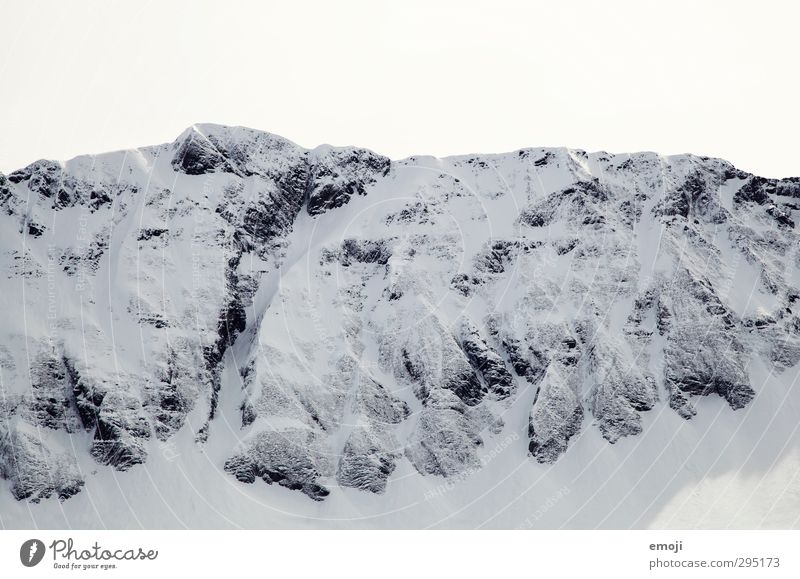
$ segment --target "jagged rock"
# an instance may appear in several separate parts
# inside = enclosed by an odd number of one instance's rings
[[[362,377],[356,399],[356,408],[374,422],[385,424],[397,424],[409,417],[410,409],[405,402],[391,395],[385,387],[369,377]]]
[[[346,441],[339,460],[336,478],[339,485],[380,493],[385,491],[387,480],[394,470],[397,462],[402,457],[402,451],[390,428],[406,419],[410,413],[408,405],[392,395],[380,384],[367,376],[358,376],[359,382],[354,409],[366,418],[364,423],[355,426]],[[355,362],[350,358],[345,358],[339,366],[345,375],[355,370]]]
[[[228,160],[209,138],[193,129],[177,149],[172,160],[172,165],[175,170],[191,175],[201,175],[219,171],[226,172],[232,172],[233,168]]]
[[[551,194],[543,201],[537,203],[521,212],[519,218],[520,222],[532,227],[543,227],[551,224],[558,220],[566,220],[577,225],[590,226],[602,225],[606,220],[604,205],[609,201],[609,193],[597,178],[588,181],[581,181],[556,193]]]
[[[60,164],[54,161],[46,160],[39,160],[29,165],[23,169],[16,171],[8,175],[8,181],[15,183],[20,183],[25,182],[30,191],[41,195],[46,198],[51,198],[59,196],[59,192],[64,178]]]
[[[776,184],[776,180],[753,176],[734,194],[734,202],[752,202],[760,205],[764,205],[771,202],[770,194],[775,194]]]
[[[348,437],[343,449],[336,476],[337,481],[341,486],[356,488],[380,494],[385,491],[388,477],[392,474],[402,453],[398,451],[397,441],[391,436],[378,429],[361,426],[356,426]]]
[[[392,254],[387,240],[366,240],[346,239],[342,244],[340,258],[340,263],[344,266],[348,266],[355,262],[358,263],[376,263],[382,265],[386,265]]]
[[[391,163],[389,159],[363,149],[350,148],[338,149],[322,147],[313,152],[311,179],[308,194],[307,212],[311,215],[318,215],[348,203],[352,195],[365,195],[367,187],[374,183],[377,177],[388,173]]]
[[[794,229],[795,223],[791,217],[791,213],[773,204],[768,207],[766,211],[768,215],[773,217],[779,225],[786,227],[790,229]]]
[[[287,430],[285,431],[263,431],[247,444],[244,450],[230,458],[225,464],[225,471],[231,474],[241,482],[252,483],[259,477],[269,484],[276,484],[294,490],[299,490],[315,500],[322,500],[329,494],[329,490],[320,484],[319,480],[329,469],[327,458],[318,448],[319,442],[317,435],[308,430]]]
[[[63,358],[52,351],[44,351],[35,358],[31,366],[31,389],[28,397],[26,417],[32,424],[52,429],[63,429],[69,432],[74,432],[81,424],[72,400],[71,384]]]
[[[464,318],[461,329],[461,345],[471,365],[477,373],[481,375],[489,390],[500,399],[508,398],[512,393],[514,388],[513,378],[506,368],[505,364],[498,354],[490,348],[480,334],[477,328],[468,320]]]
[[[405,454],[420,473],[447,476],[463,473],[478,467],[479,463],[477,449],[484,444],[480,432],[483,425],[474,418],[470,408],[451,391],[437,388],[431,392],[420,415],[418,424],[410,438]]]
[[[194,403],[203,387],[211,378],[203,365],[200,345],[181,338],[174,341],[168,348],[163,360],[159,363],[155,378],[145,386],[145,406],[153,416],[153,427],[156,437],[162,441],[168,438],[183,426],[187,414],[194,407]]]
[[[140,230],[137,237],[137,241],[146,241],[156,237],[160,237],[168,235],[169,230],[164,228],[149,227],[145,227]]]
[[[756,394],[750,385],[745,362],[746,351],[732,328],[736,325],[731,315],[721,303],[711,288],[685,271],[679,271],[676,276],[678,283],[672,283],[659,297],[659,308],[667,313],[670,321],[667,333],[667,344],[664,350],[664,381],[670,396],[670,406],[687,419],[696,414],[689,401],[689,396],[715,394],[724,398],[733,409],[743,408]]]
[[[114,387],[109,384],[98,382],[94,377],[90,377],[80,371],[77,364],[65,355],[63,359],[65,369],[69,378],[74,403],[84,428],[91,430],[96,428],[97,424],[98,414],[104,398],[109,390]]]
[[[11,484],[11,492],[15,499],[37,503],[54,495],[62,501],[78,493],[84,485],[84,481],[73,461],[63,454],[58,454],[50,450],[34,432],[29,432],[24,428],[0,423],[0,478],[9,480]]]
[[[110,465],[121,471],[127,470],[134,465],[144,463],[147,453],[144,442],[150,438],[151,432],[148,422],[143,415],[140,402],[135,398],[122,392],[113,391],[106,394],[97,415],[96,429],[91,451],[92,456],[102,464]]]
[[[59,257],[59,263],[67,275],[72,276],[82,275],[83,276],[90,275],[96,272],[99,266],[99,262],[108,246],[108,232],[104,230],[95,235],[91,241],[85,246],[78,249],[71,247],[66,249]]]
[[[596,382],[591,391],[591,410],[602,434],[609,442],[614,443],[622,437],[639,434],[642,430],[640,412],[652,409],[658,399],[655,378],[642,370],[634,360],[625,356],[620,345],[615,344],[614,338],[606,332],[594,332],[592,346],[589,355],[589,366]]]
[[[478,256],[475,261],[475,270],[481,273],[494,274],[501,274],[506,272],[508,267],[512,265],[521,253],[527,253],[536,248],[541,246],[540,242],[521,240],[499,240],[491,243],[485,250],[485,252]]]
[[[477,405],[487,390],[481,383],[475,371],[452,334],[434,315],[429,314],[410,328],[405,335],[405,340],[392,348],[392,359],[391,365],[398,377],[413,384],[418,397],[424,401],[432,390],[441,388],[450,390],[469,406]]]
[[[575,347],[574,342],[565,340],[560,347],[560,351],[554,356],[541,383],[530,415],[528,432],[529,436],[529,452],[539,463],[553,463],[565,452],[570,439],[579,432],[584,415],[584,410],[578,394],[580,375],[577,369],[577,357],[571,352]]]
[[[678,216],[688,220],[698,218],[708,222],[717,224],[724,223],[727,219],[727,212],[720,204],[718,199],[713,193],[719,185],[719,180],[715,174],[707,175],[701,172],[694,172],[687,176],[681,185],[675,189],[668,191],[667,196],[653,209],[656,214],[666,216]]]

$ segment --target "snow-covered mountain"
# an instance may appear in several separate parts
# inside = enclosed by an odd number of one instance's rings
[[[364,149],[322,146],[308,151],[276,135],[239,127],[195,125],[169,144],[60,162],[40,161],[0,179],[0,292],[0,415],[0,525],[29,526],[619,526],[729,524],[760,518],[768,526],[796,526],[800,515],[798,362],[800,357],[800,179],[766,179],[748,174],[721,160],[685,155],[587,153],[568,149],[526,149],[507,154],[392,160]]]

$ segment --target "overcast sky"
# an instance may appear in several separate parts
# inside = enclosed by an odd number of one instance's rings
[[[395,158],[411,155],[507,151],[526,146],[560,146],[616,152],[653,150],[666,154],[689,152],[726,158],[743,169],[771,177],[800,176],[800,76],[799,9],[793,1],[649,1],[445,2],[316,2],[220,3],[0,1],[0,105],[0,171],[8,172],[39,158],[66,159],[76,155],[167,142],[195,122],[238,124],[278,133],[307,147],[323,143],[365,146]]]

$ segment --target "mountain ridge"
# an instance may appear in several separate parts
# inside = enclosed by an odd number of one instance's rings
[[[22,308],[4,308],[3,393],[0,471],[16,499],[33,503],[80,496],[88,480],[87,459],[124,474],[146,467],[154,451],[192,433],[185,455],[214,454],[213,467],[234,484],[262,481],[322,501],[340,501],[340,488],[383,495],[413,476],[444,480],[475,477],[485,464],[487,449],[512,437],[511,460],[546,465],[568,460],[570,448],[595,428],[609,447],[646,434],[647,413],[673,411],[683,420],[695,420],[700,399],[716,395],[729,405],[732,418],[765,392],[753,375],[754,364],[766,364],[781,382],[796,377],[800,350],[800,320],[794,312],[800,281],[796,220],[800,215],[800,179],[757,178],[720,159],[682,155],[588,153],[566,148],[531,148],[493,155],[414,156],[394,161],[366,149],[323,145],[307,150],[277,135],[246,128],[201,124],[186,128],[173,143],[58,162],[40,161],[0,178],[5,279],[3,289]]]

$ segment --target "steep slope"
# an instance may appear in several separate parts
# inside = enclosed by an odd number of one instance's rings
[[[440,484],[490,489],[519,470],[587,460],[569,452],[584,437],[598,435],[609,449],[647,434],[648,414],[671,412],[681,421],[700,420],[708,395],[725,402],[732,425],[743,419],[756,398],[789,397],[800,357],[798,216],[800,179],[769,180],[747,174],[720,160],[689,156],[615,155],[560,149],[528,149],[506,154],[393,161],[364,149],[322,146],[309,151],[275,135],[242,128],[197,124],[169,144],[57,163],[43,160],[0,179],[3,308],[0,341],[1,386],[0,471],[15,499],[46,503],[102,489],[143,469],[170,471],[172,454],[193,456],[216,474],[208,495],[259,481],[297,491],[316,501],[346,503],[340,489],[381,496],[434,488]],[[793,429],[780,452],[796,449]],[[277,500],[301,505],[284,489]]]

